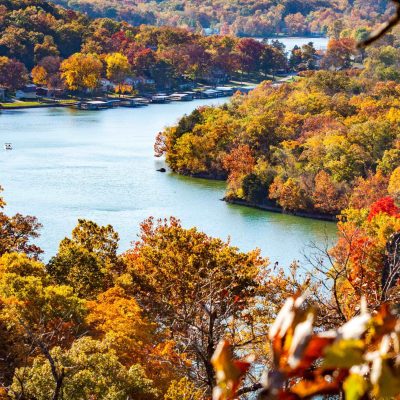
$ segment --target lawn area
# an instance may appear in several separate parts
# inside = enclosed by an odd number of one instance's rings
[[[75,99],[65,99],[63,100],[58,102],[42,101],[26,101],[4,102],[0,102],[0,108],[5,108],[3,109],[12,108],[19,108],[40,107],[38,106],[47,107],[45,106],[53,107],[57,105],[71,105],[77,102],[77,100]]]
[[[27,102],[29,101],[24,102],[20,101],[22,102],[6,102],[0,103],[0,105],[4,108],[26,107],[32,107],[37,106],[45,104],[40,102],[35,101]]]

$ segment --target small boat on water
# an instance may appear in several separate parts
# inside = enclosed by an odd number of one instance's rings
[[[7,150],[12,150],[13,148],[11,143],[5,143],[4,145],[4,149]]]

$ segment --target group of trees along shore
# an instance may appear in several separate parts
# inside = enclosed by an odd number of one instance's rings
[[[371,28],[375,25],[385,20],[393,9],[389,1],[383,0],[372,2],[368,0],[358,0],[354,1],[344,0],[287,0],[283,1],[269,0],[169,0],[143,0],[133,1],[111,0],[55,0],[59,4],[86,13],[93,17],[106,17],[126,21],[134,25],[144,24],[183,27],[199,32],[209,32],[242,36],[252,36],[259,37],[274,36],[278,34],[293,35],[328,34],[333,24],[340,20],[344,28],[364,27]]]
[[[248,95],[237,95],[227,104],[217,107],[203,107],[182,118],[178,124],[160,133],[155,146],[157,155],[166,155],[166,160],[172,170],[182,174],[217,179],[227,179],[228,184],[226,196],[227,200],[240,200],[252,205],[276,206],[288,211],[298,211],[335,216],[349,206],[359,208],[368,207],[380,198],[397,195],[400,169],[400,115],[398,109],[399,83],[395,81],[381,81],[375,78],[387,73],[391,77],[397,74],[398,58],[393,65],[385,65],[385,54],[400,55],[398,49],[385,47],[378,50],[374,49],[367,61],[367,68],[361,73],[355,70],[339,72],[323,71],[311,72],[294,83],[276,86],[266,81]]]
[[[71,91],[92,91],[99,87],[102,78],[110,80],[119,92],[133,90],[125,84],[127,78],[140,78],[144,85],[148,82],[156,88],[172,88],[183,82],[212,82],[225,81],[230,77],[252,74],[260,80],[279,70],[284,70],[288,68],[286,55],[283,48],[277,44],[267,44],[251,39],[241,39],[230,36],[205,36],[178,28],[144,26],[137,27],[109,19],[92,19],[80,13],[62,8],[44,0],[22,0],[16,1],[0,0],[0,86],[13,90],[20,88],[29,82],[29,73],[34,83],[56,89],[65,88]]]
[[[100,87],[113,89],[118,93],[130,93],[137,89],[141,91],[179,88],[184,83],[212,83],[225,82],[233,78],[240,79],[247,78],[260,81],[283,72],[317,69],[322,66],[339,69],[347,66],[354,55],[354,42],[366,36],[371,28],[371,23],[362,19],[360,24],[345,25],[344,20],[332,20],[329,24],[329,35],[332,39],[329,55],[321,65],[321,56],[311,44],[296,48],[287,55],[284,46],[274,40],[266,41],[222,35],[206,36],[186,29],[143,25],[137,27],[108,18],[93,19],[82,13],[63,8],[45,0],[0,0],[0,86],[12,92],[31,82],[39,86],[79,93],[92,93]],[[388,44],[396,45],[396,37],[392,36]]]

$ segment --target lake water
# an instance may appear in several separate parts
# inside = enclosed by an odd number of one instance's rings
[[[18,212],[37,216],[43,225],[42,234],[38,244],[46,251],[45,260],[56,252],[59,241],[69,234],[80,218],[92,219],[100,224],[112,224],[121,235],[121,251],[126,250],[137,235],[139,223],[149,216],[162,217],[175,216],[181,219],[185,227],[195,226],[209,234],[226,239],[230,236],[233,244],[246,251],[258,246],[273,263],[288,264],[295,259],[300,259],[302,250],[312,241],[323,243],[326,236],[333,240],[336,231],[335,224],[266,212],[227,204],[219,200],[224,196],[225,183],[183,177],[170,173],[165,174],[155,171],[163,165],[163,161],[153,157],[153,145],[155,136],[163,127],[174,123],[184,114],[201,105],[215,103],[222,100],[201,100],[192,102],[150,106],[138,109],[121,108],[96,112],[80,111],[69,109],[45,109],[6,111],[0,112],[0,144],[11,141],[14,151],[0,150],[0,183],[5,189],[4,196],[8,204],[6,211],[10,214]]]
[[[286,48],[286,51],[290,52],[296,45],[300,47],[311,42],[313,43],[316,50],[326,50],[330,38],[324,37],[276,37],[278,38],[268,39],[270,43],[273,40],[278,40],[284,44]]]

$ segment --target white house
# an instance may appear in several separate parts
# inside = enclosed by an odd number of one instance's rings
[[[16,91],[16,98],[19,99],[32,100],[36,100],[37,98],[36,89],[37,89],[36,85],[30,84],[31,85],[26,85],[25,87],[21,89]]]
[[[114,84],[110,81],[106,79],[101,79],[101,89],[104,91],[111,91],[115,89],[116,85]]]
[[[134,86],[142,84],[143,85],[149,84],[150,85],[154,84],[156,82],[152,79],[141,76],[137,76],[139,77],[131,77],[126,79],[124,83],[130,85]]]

